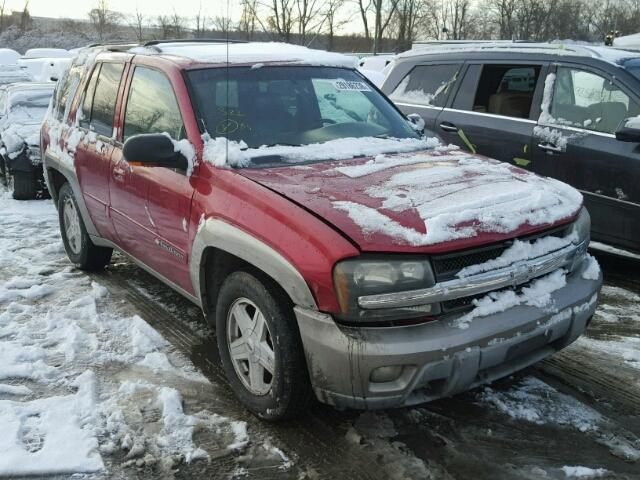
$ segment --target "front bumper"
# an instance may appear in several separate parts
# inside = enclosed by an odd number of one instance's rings
[[[597,280],[588,280],[581,278],[587,262],[581,262],[567,278],[567,284],[551,294],[552,311],[525,305],[518,305],[503,312],[473,319],[466,329],[460,329],[454,319],[412,326],[381,328],[347,328],[338,326],[330,315],[298,307],[295,310],[304,347],[313,388],[320,401],[342,408],[376,409],[413,405],[449,396],[501,378],[537,362],[570,344],[582,334],[595,311],[598,292],[602,284],[602,276]],[[404,365],[401,375],[394,381],[379,383],[370,381],[371,372],[378,367]]]

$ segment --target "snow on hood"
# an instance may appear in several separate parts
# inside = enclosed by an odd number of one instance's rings
[[[0,133],[0,137],[8,155],[13,158],[12,154],[16,154],[22,151],[23,146],[26,144],[33,147],[38,147],[40,139],[40,124],[12,124]]]
[[[422,152],[391,155],[380,155],[373,159],[323,163],[308,165],[261,169],[243,169],[240,173],[295,201],[329,221],[367,251],[404,251],[413,249],[437,251],[446,242],[456,242],[460,247],[527,234],[571,218],[577,214],[582,204],[582,195],[571,187],[556,180],[541,177],[511,165],[453,149],[441,148]]]

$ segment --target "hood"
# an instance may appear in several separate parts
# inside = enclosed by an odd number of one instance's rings
[[[358,245],[363,252],[418,252],[435,253],[476,246],[532,233],[572,220],[581,209],[582,195],[570,186],[555,180],[539,176],[511,165],[453,149],[441,149],[342,161],[259,169],[238,169],[240,174],[284,196],[327,221]]]

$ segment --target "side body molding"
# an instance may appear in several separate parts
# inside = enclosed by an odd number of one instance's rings
[[[89,214],[80,186],[74,166],[71,159],[67,161],[50,148],[47,149],[43,156],[44,170],[47,187],[51,192],[53,183],[51,178],[49,178],[49,169],[55,170],[65,177],[72,189],[74,196],[79,208],[87,233],[92,237],[99,237],[98,232]]]
[[[317,311],[316,302],[306,282],[298,270],[285,258],[272,248],[244,231],[221,220],[211,218],[200,223],[193,243],[190,264],[190,273],[194,289],[197,295],[200,295],[204,272],[201,267],[204,250],[208,247],[214,247],[234,255],[251,264],[271,277],[282,287],[296,305]]]

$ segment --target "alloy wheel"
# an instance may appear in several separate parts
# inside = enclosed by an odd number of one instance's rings
[[[64,204],[63,214],[65,234],[69,247],[74,254],[79,254],[81,250],[81,243],[82,237],[81,232],[80,221],[78,213],[74,203],[71,197],[66,197]]]
[[[239,298],[230,306],[227,317],[227,344],[229,349],[230,357],[236,373],[244,385],[253,395],[266,395],[271,390],[275,369],[275,357],[271,333],[268,326],[264,315],[254,302],[246,298]]]

